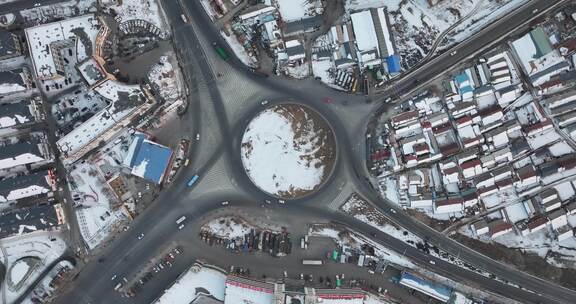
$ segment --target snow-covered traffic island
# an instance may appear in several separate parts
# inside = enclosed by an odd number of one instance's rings
[[[306,107],[294,104],[284,104],[271,107],[258,114],[249,124],[244,134],[241,147],[242,161],[247,174],[254,184],[262,190],[270,194],[283,198],[297,198],[309,194],[318,189],[331,173],[336,158],[335,139],[332,131],[324,119],[318,114]]]

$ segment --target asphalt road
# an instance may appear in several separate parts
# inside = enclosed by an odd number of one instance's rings
[[[253,100],[231,118],[226,110],[228,100],[224,100],[219,90],[219,82],[207,58],[215,55],[210,47],[201,47],[201,40],[218,41],[221,45],[225,45],[198,3],[194,1],[186,1],[188,15],[202,32],[194,32],[192,26],[184,24],[180,18],[181,6],[176,1],[163,1],[174,31],[174,40],[182,52],[193,53],[194,58],[184,67],[185,73],[194,75],[211,97],[201,102],[202,107],[214,107],[218,130],[205,130],[202,123],[197,127],[203,138],[209,133],[219,133],[221,146],[197,146],[193,148],[194,154],[208,149],[210,154],[208,161],[198,162],[196,154],[192,155],[191,164],[166,191],[162,192],[155,203],[134,221],[129,230],[118,237],[100,256],[89,263],[76,280],[73,290],[60,298],[58,303],[132,303],[129,299],[122,298],[112,290],[118,279],[124,277],[130,278],[146,267],[147,263],[163,249],[173,245],[175,241],[189,239],[184,235],[198,233],[193,229],[206,213],[222,207],[219,202],[229,200],[239,207],[254,208],[270,197],[253,186],[243,171],[239,157],[239,138],[248,119],[262,109],[258,100]],[[390,213],[391,204],[379,198],[365,178],[364,155],[358,147],[363,147],[362,130],[350,130],[350,126],[363,126],[368,119],[352,123],[345,119],[352,108],[339,104],[325,106],[316,98],[317,92],[301,90],[297,82],[279,80],[275,77],[263,78],[254,75],[233,57],[230,64],[246,83],[256,83],[274,92],[271,104],[290,98],[300,101],[315,109],[329,121],[338,139],[338,162],[331,178],[320,191],[308,197],[290,202],[282,206],[287,217],[295,214],[312,219],[341,222],[366,235],[374,234],[376,241],[407,256],[422,266],[461,282],[467,282],[482,289],[509,297],[525,303],[571,303],[576,297],[575,292],[525,274],[481,255],[436,232],[399,210],[395,213]],[[331,211],[327,207],[345,184],[351,184],[358,191],[386,213],[390,219],[441,248],[461,258],[502,278],[538,293],[533,293],[483,277],[473,272],[433,258],[402,242],[344,214]],[[222,159],[235,187],[233,191],[203,191],[202,180]],[[480,42],[463,44],[455,56],[445,57],[425,68],[427,77],[438,74],[479,49],[484,41],[491,41],[485,36]],[[532,14],[533,6],[528,6],[518,19],[497,30],[505,32]],[[178,231],[174,222],[181,214],[186,214],[190,221],[185,230]],[[199,259],[217,255],[216,251],[204,250],[200,252],[189,252],[190,256]],[[329,94],[336,100],[351,99],[336,92],[328,93],[322,85],[316,83],[317,91]],[[185,186],[191,176],[200,173],[201,179],[192,189]],[[353,109],[369,113],[377,104],[359,104]],[[160,278],[166,287],[177,274],[172,273]],[[410,85],[410,79],[426,79],[426,77],[408,75],[409,79],[401,82],[407,89]],[[198,115],[197,111],[188,111],[186,115]],[[533,4],[544,6],[545,1],[537,1]],[[136,238],[142,233],[146,235],[141,241]],[[435,260],[435,265],[430,264],[429,260]],[[110,280],[116,274],[118,278]]]
[[[36,4],[40,4],[43,6],[51,4],[54,4],[67,1],[68,0],[14,0],[16,1],[6,3],[0,5],[0,10],[3,14],[17,12],[21,10],[32,8]]]

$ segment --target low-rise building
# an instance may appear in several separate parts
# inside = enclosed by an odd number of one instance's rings
[[[568,223],[566,212],[566,211],[562,209],[558,209],[556,210],[551,212],[547,215],[550,221],[550,223],[553,229],[559,229],[559,228],[567,225]]]
[[[563,206],[566,211],[567,215],[571,215],[576,214],[576,202],[574,201],[569,203],[568,203]]]
[[[416,110],[412,110],[414,111],[410,111],[399,114],[393,117],[392,118],[392,124],[394,128],[398,128],[418,119],[420,113]]]
[[[546,203],[548,202],[559,198],[557,190],[554,188],[549,188],[541,192],[540,196],[542,200],[542,203]]]
[[[410,196],[410,207],[413,208],[432,208],[433,206],[433,198],[431,194],[429,193],[424,193],[418,195]]]
[[[483,173],[482,163],[478,159],[474,159],[469,161],[465,162],[460,166],[463,174],[466,179],[476,176]]]
[[[547,218],[543,216],[539,216],[530,219],[527,225],[529,229],[530,233],[533,233],[543,229],[547,226],[549,222]]]
[[[545,212],[550,212],[557,209],[561,207],[561,200],[558,198],[554,198],[554,199],[546,201],[541,204],[542,208]]]
[[[560,227],[557,231],[556,238],[558,242],[561,242],[567,239],[574,237],[574,230],[572,226],[566,225],[567,226]]]
[[[541,177],[537,174],[536,169],[533,165],[526,165],[516,171],[517,181],[516,179],[515,185],[520,188],[524,188],[534,184],[538,183]]]
[[[513,226],[512,224],[501,219],[499,219],[493,221],[489,223],[488,224],[491,238],[493,239],[503,235],[511,231]]]
[[[471,225],[471,227],[474,233],[478,236],[483,235],[489,232],[491,230],[490,229],[487,222],[483,219],[481,220],[476,222]]]
[[[452,213],[459,212],[463,211],[463,200],[460,198],[440,198],[435,201],[435,213]]]

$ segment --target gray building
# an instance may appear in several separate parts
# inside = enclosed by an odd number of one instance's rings
[[[31,101],[27,100],[23,100],[17,103],[0,103],[0,129],[13,127],[16,128],[30,125],[35,123],[39,120],[41,120],[41,112],[40,105],[34,100]]]
[[[40,172],[7,178],[0,180],[0,203],[18,201],[26,198],[52,197],[55,189],[55,183],[52,181],[51,174],[46,170]]]
[[[50,205],[46,204],[29,208],[24,208],[12,211],[4,212],[0,213],[0,238],[4,238],[16,234],[23,234],[41,230],[47,230],[55,228],[64,223],[63,221],[62,212],[59,205]]]
[[[18,166],[28,166],[32,164],[43,162],[47,162],[51,160],[51,155],[47,143],[39,139],[30,139],[30,140],[21,142],[14,144],[5,145],[0,147],[0,170],[12,168]]]
[[[18,56],[22,54],[22,50],[20,42],[19,37],[8,31],[0,30],[0,60],[2,60]]]

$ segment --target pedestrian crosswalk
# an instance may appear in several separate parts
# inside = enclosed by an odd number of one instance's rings
[[[203,191],[207,192],[222,191],[233,190],[234,188],[226,166],[224,158],[220,158],[204,175],[201,179],[197,188]]]
[[[344,204],[350,195],[354,192],[351,185],[347,183],[341,188],[341,189],[339,194],[332,200],[328,206],[331,210],[337,210],[341,207],[340,206]]]

